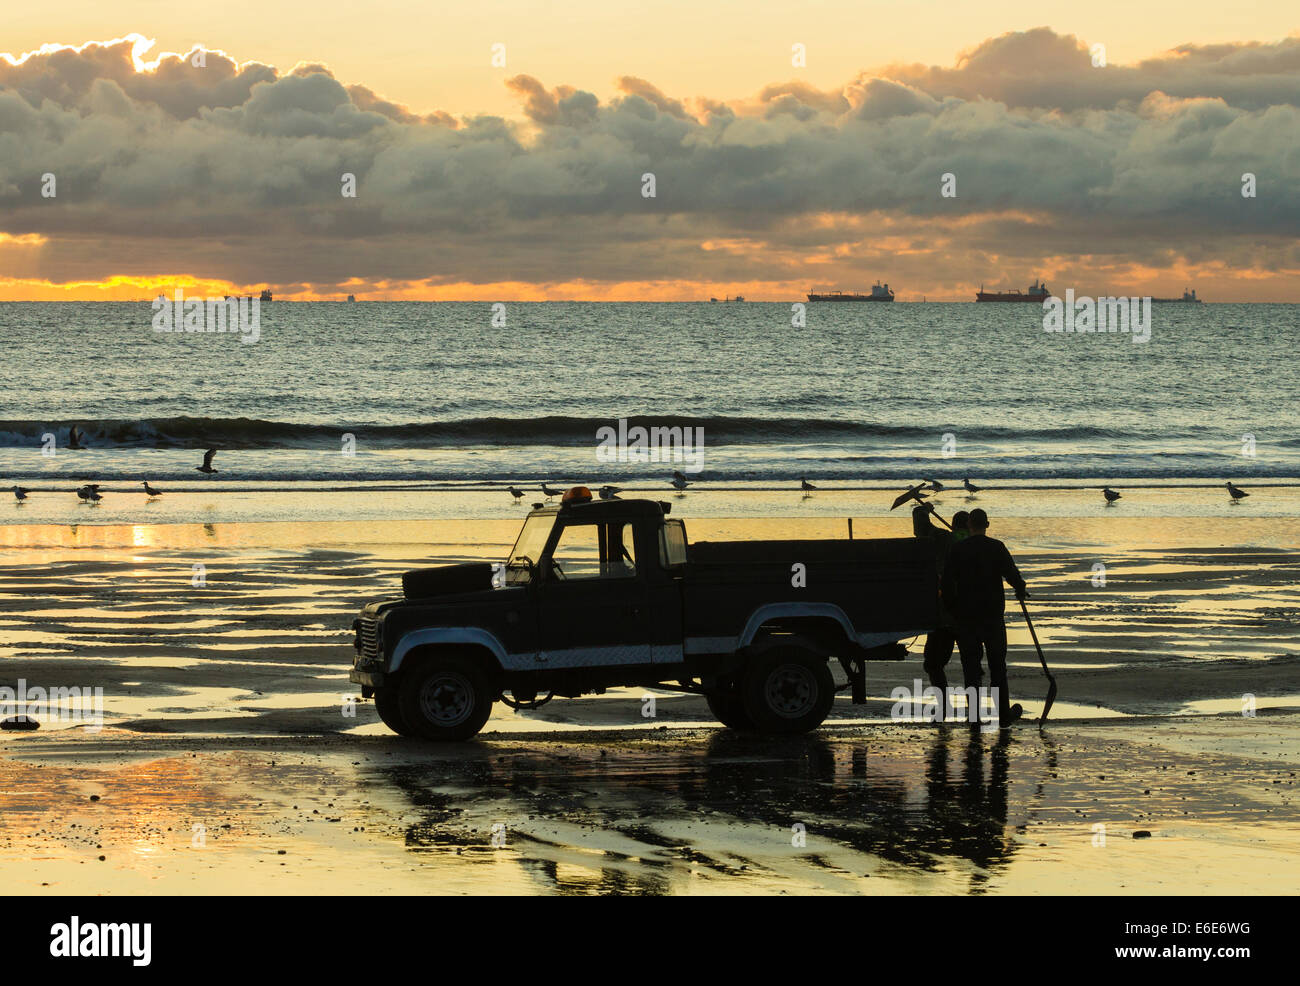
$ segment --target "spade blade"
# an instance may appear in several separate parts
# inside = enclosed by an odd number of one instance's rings
[[[921,502],[920,490],[926,485],[924,482],[915,485],[895,499],[890,509],[893,510],[904,503],[914,499],[919,503]]]

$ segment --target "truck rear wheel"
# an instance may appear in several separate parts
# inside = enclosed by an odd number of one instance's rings
[[[401,711],[399,690],[393,686],[384,686],[376,689],[374,697],[375,707],[381,721],[393,732],[402,736],[413,736],[417,735],[415,731],[407,725]]]
[[[712,689],[705,693],[707,705],[713,716],[723,725],[729,728],[742,731],[753,730],[755,726],[745,709],[743,700],[739,691],[734,686]]]
[[[468,739],[478,733],[489,717],[494,696],[486,675],[469,661],[451,656],[426,658],[406,672],[400,691],[400,708],[402,719],[417,736],[436,741],[452,741]]]
[[[777,734],[796,734],[814,730],[823,722],[833,706],[835,692],[834,681],[825,656],[796,645],[780,644],[763,650],[752,657],[741,683],[741,695],[746,712],[759,732]]]

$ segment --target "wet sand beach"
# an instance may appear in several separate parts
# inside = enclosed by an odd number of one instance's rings
[[[811,737],[778,741],[736,736],[715,725],[699,697],[656,691],[650,718],[642,690],[621,689],[520,714],[498,706],[480,739],[451,749],[392,737],[347,680],[353,615],[364,600],[397,594],[401,571],[430,564],[504,556],[521,516],[473,520],[56,526],[33,524],[0,527],[0,686],[103,688],[103,725],[51,720],[33,733],[0,733],[0,867],[16,888],[57,893],[414,892],[1265,893],[1296,885],[1300,820],[1293,800],[1300,721],[1300,521],[1242,515],[1192,523],[1186,518],[996,517],[1032,588],[1035,623],[1061,687],[1047,730],[1023,724],[1000,743],[997,733],[890,719],[892,690],[922,677],[917,639],[910,660],[870,666],[867,707],[839,700],[827,726]],[[692,538],[844,536],[844,518],[695,518],[682,506]],[[1045,684],[1018,612],[1008,611],[1012,691],[1031,717],[1040,710]],[[906,516],[856,518],[856,536],[906,536]]]

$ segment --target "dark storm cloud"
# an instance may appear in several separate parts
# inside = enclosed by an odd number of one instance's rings
[[[756,277],[788,275],[792,262],[773,243],[805,249],[849,242],[859,235],[816,217],[884,214],[942,230],[953,252],[979,253],[981,238],[998,230],[1001,255],[1035,251],[1073,236],[1075,253],[1128,253],[1136,264],[1187,255],[1212,237],[1222,254],[1254,259],[1261,237],[1290,237],[1300,225],[1300,161],[1293,149],[1300,127],[1300,41],[1184,49],[1128,67],[1096,68],[1081,42],[1043,29],[987,40],[953,68],[898,66],[826,93],[796,82],[771,85],[745,106],[667,96],[644,78],[619,78],[620,97],[604,105],[590,92],[518,75],[506,83],[520,97],[527,122],[416,113],[359,85],[343,85],[322,65],[303,64],[286,74],[209,52],[200,68],[187,56],[162,59],[154,71],[136,71],[130,41],[34,55],[15,66],[0,59],[0,232],[50,235],[49,276],[88,276],[85,244],[104,234],[139,241],[104,256],[101,275],[116,273],[116,257],[164,270],[178,256],[189,270],[248,283],[268,269],[296,264],[302,280],[333,277],[346,264],[377,277],[453,276],[473,280],[550,278],[694,278],[704,269],[746,266]],[[700,251],[701,240],[742,236],[758,244],[750,251]],[[1246,201],[1239,193],[1242,172],[1257,174],[1260,198]],[[41,198],[41,174],[57,175],[58,199]],[[956,174],[957,198],[938,195],[943,173]],[[343,173],[357,176],[357,198],[339,195]],[[656,175],[657,197],[640,194],[646,172]]]

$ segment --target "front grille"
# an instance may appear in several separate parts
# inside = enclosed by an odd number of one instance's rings
[[[357,665],[377,663],[380,657],[378,624],[376,620],[362,617],[358,622],[358,634],[359,646]]]

